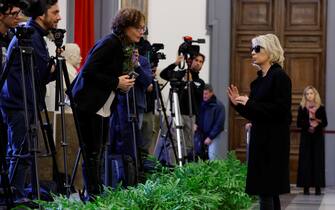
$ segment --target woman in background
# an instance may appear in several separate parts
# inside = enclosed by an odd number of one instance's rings
[[[309,195],[309,187],[315,187],[315,195],[321,195],[321,187],[325,187],[325,156],[324,129],[327,125],[327,118],[325,108],[321,103],[320,95],[316,89],[312,86],[307,86],[304,91],[298,112],[297,121],[297,127],[301,129],[299,159],[297,183],[297,187],[304,187],[304,195]]]

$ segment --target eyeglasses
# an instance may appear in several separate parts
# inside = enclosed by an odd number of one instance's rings
[[[258,53],[261,51],[261,48],[265,49],[261,46],[259,45],[254,46],[256,47],[251,47],[250,49],[250,53],[251,52],[255,51],[253,52]]]
[[[21,12],[23,11],[19,10],[15,12],[6,13],[5,15],[13,17],[17,17],[23,13]]]
[[[145,33],[147,30],[147,26],[141,26],[139,27],[135,27],[138,32],[141,33]]]

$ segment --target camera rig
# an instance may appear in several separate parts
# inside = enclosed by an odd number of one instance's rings
[[[198,43],[200,44],[205,43],[205,39],[201,39],[193,40],[194,39],[190,36],[185,36],[183,37],[184,41],[179,47],[178,51],[178,55],[184,55],[185,61],[187,62],[191,57],[191,60],[194,56],[194,55],[198,54],[200,50],[200,46],[198,45],[194,45],[191,43]],[[180,70],[185,68],[185,63],[182,64],[184,65],[179,65]]]
[[[164,49],[164,44],[160,43],[154,43],[151,45],[150,58],[151,67],[157,67],[159,62],[159,60],[163,60],[166,59],[166,55],[164,53],[160,52],[159,51],[163,49]]]
[[[53,36],[53,40],[52,40],[55,44],[58,49],[62,47],[63,43],[64,35],[66,32],[66,30],[64,29],[52,29],[51,32]]]

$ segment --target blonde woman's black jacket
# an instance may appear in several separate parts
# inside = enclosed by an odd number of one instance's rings
[[[290,192],[289,175],[289,162],[290,140],[291,106],[291,80],[279,64],[273,64],[264,77],[260,74],[250,85],[250,91],[249,99],[245,106],[239,105],[235,107],[238,112],[252,123],[250,134],[248,165],[246,188],[246,193],[254,195],[277,195]]]

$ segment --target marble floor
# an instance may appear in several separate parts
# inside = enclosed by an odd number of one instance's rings
[[[282,210],[335,210],[335,187],[328,187],[324,189],[323,188],[322,195],[317,195],[319,196],[314,195],[314,189],[310,190],[311,194],[309,195],[304,195],[302,189],[293,187],[291,189],[291,193],[289,194],[284,195],[280,196]],[[259,207],[257,203],[255,203],[250,210],[255,210],[259,209]]]

